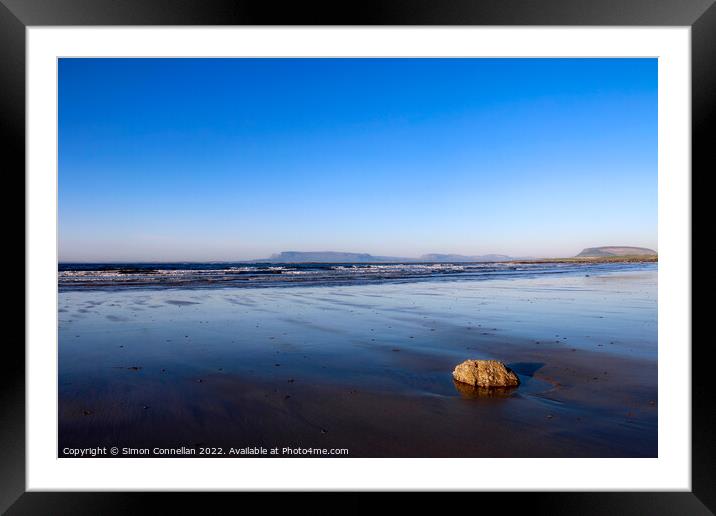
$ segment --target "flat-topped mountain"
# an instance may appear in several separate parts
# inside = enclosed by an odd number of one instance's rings
[[[256,260],[262,262],[299,263],[321,262],[334,263],[363,263],[383,261],[399,261],[404,259],[399,258],[381,257],[371,255],[367,253],[356,253],[327,251],[305,252],[289,251],[285,251],[280,253],[274,254],[269,259]]]
[[[510,261],[510,257],[505,255],[493,254],[474,256],[469,256],[453,254],[441,254],[437,253],[425,254],[418,258],[382,256],[376,256],[366,253],[358,253],[327,251],[305,252],[286,251],[272,255],[270,258],[256,260],[252,260],[256,262],[281,263],[363,263],[418,262],[477,262]]]
[[[586,248],[577,255],[577,257],[597,257],[620,256],[649,255],[657,255],[657,252],[651,249],[638,247],[622,246],[604,246],[602,247]]]
[[[484,262],[507,261],[511,260],[512,258],[506,255],[496,254],[492,254],[472,256],[468,256],[456,254],[444,254],[432,253],[423,255],[419,259],[420,261],[431,262]]]

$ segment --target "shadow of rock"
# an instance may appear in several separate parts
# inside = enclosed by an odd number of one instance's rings
[[[520,362],[516,363],[507,364],[509,368],[519,375],[531,377],[540,369],[545,365],[544,363],[534,362]]]

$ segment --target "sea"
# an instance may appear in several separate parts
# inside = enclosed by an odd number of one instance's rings
[[[449,263],[253,263],[233,262],[187,263],[59,263],[58,268],[58,284],[60,291],[80,289],[151,288],[164,288],[171,287],[194,288],[228,287],[237,288],[326,285],[344,286],[358,284],[451,280],[481,280],[536,277],[546,275],[585,275],[615,272],[657,270],[657,263],[525,263],[503,262]]]

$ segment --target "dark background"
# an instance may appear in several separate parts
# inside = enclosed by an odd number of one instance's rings
[[[22,241],[24,263],[24,231],[17,222],[19,209],[11,200],[23,197],[25,160],[25,27],[36,25],[478,25],[631,25],[692,26],[692,275],[699,269],[702,273],[692,283],[692,426],[692,493],[520,493],[452,495],[448,509],[458,503],[475,504],[473,510],[486,510],[483,504],[498,505],[500,512],[525,511],[534,514],[710,514],[716,510],[714,424],[712,369],[708,357],[713,338],[698,338],[710,305],[706,296],[714,291],[715,281],[705,266],[716,250],[711,224],[712,216],[704,201],[710,191],[706,185],[714,166],[714,117],[716,101],[716,7],[713,0],[378,0],[331,2],[301,1],[285,2],[243,0],[0,0],[0,125],[6,242],[10,232],[16,242]],[[0,396],[0,510],[14,515],[36,514],[212,513],[222,505],[232,511],[245,510],[246,494],[63,493],[25,493],[25,361],[23,340],[10,331],[1,349]],[[292,502],[306,501],[306,507],[342,510],[332,495],[322,494],[319,502],[304,495]],[[4,258],[16,272],[19,252],[7,244]],[[372,501],[350,502],[353,509],[379,507]],[[22,316],[6,317],[7,330],[14,330]],[[18,299],[10,298],[17,313],[26,305]],[[424,495],[412,494],[411,498],[419,503]],[[10,274],[19,283],[19,273]]]

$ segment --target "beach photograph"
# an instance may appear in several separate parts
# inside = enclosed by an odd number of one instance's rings
[[[658,61],[654,58],[59,58],[58,73],[57,425],[59,458],[637,458],[658,456],[658,166]]]

